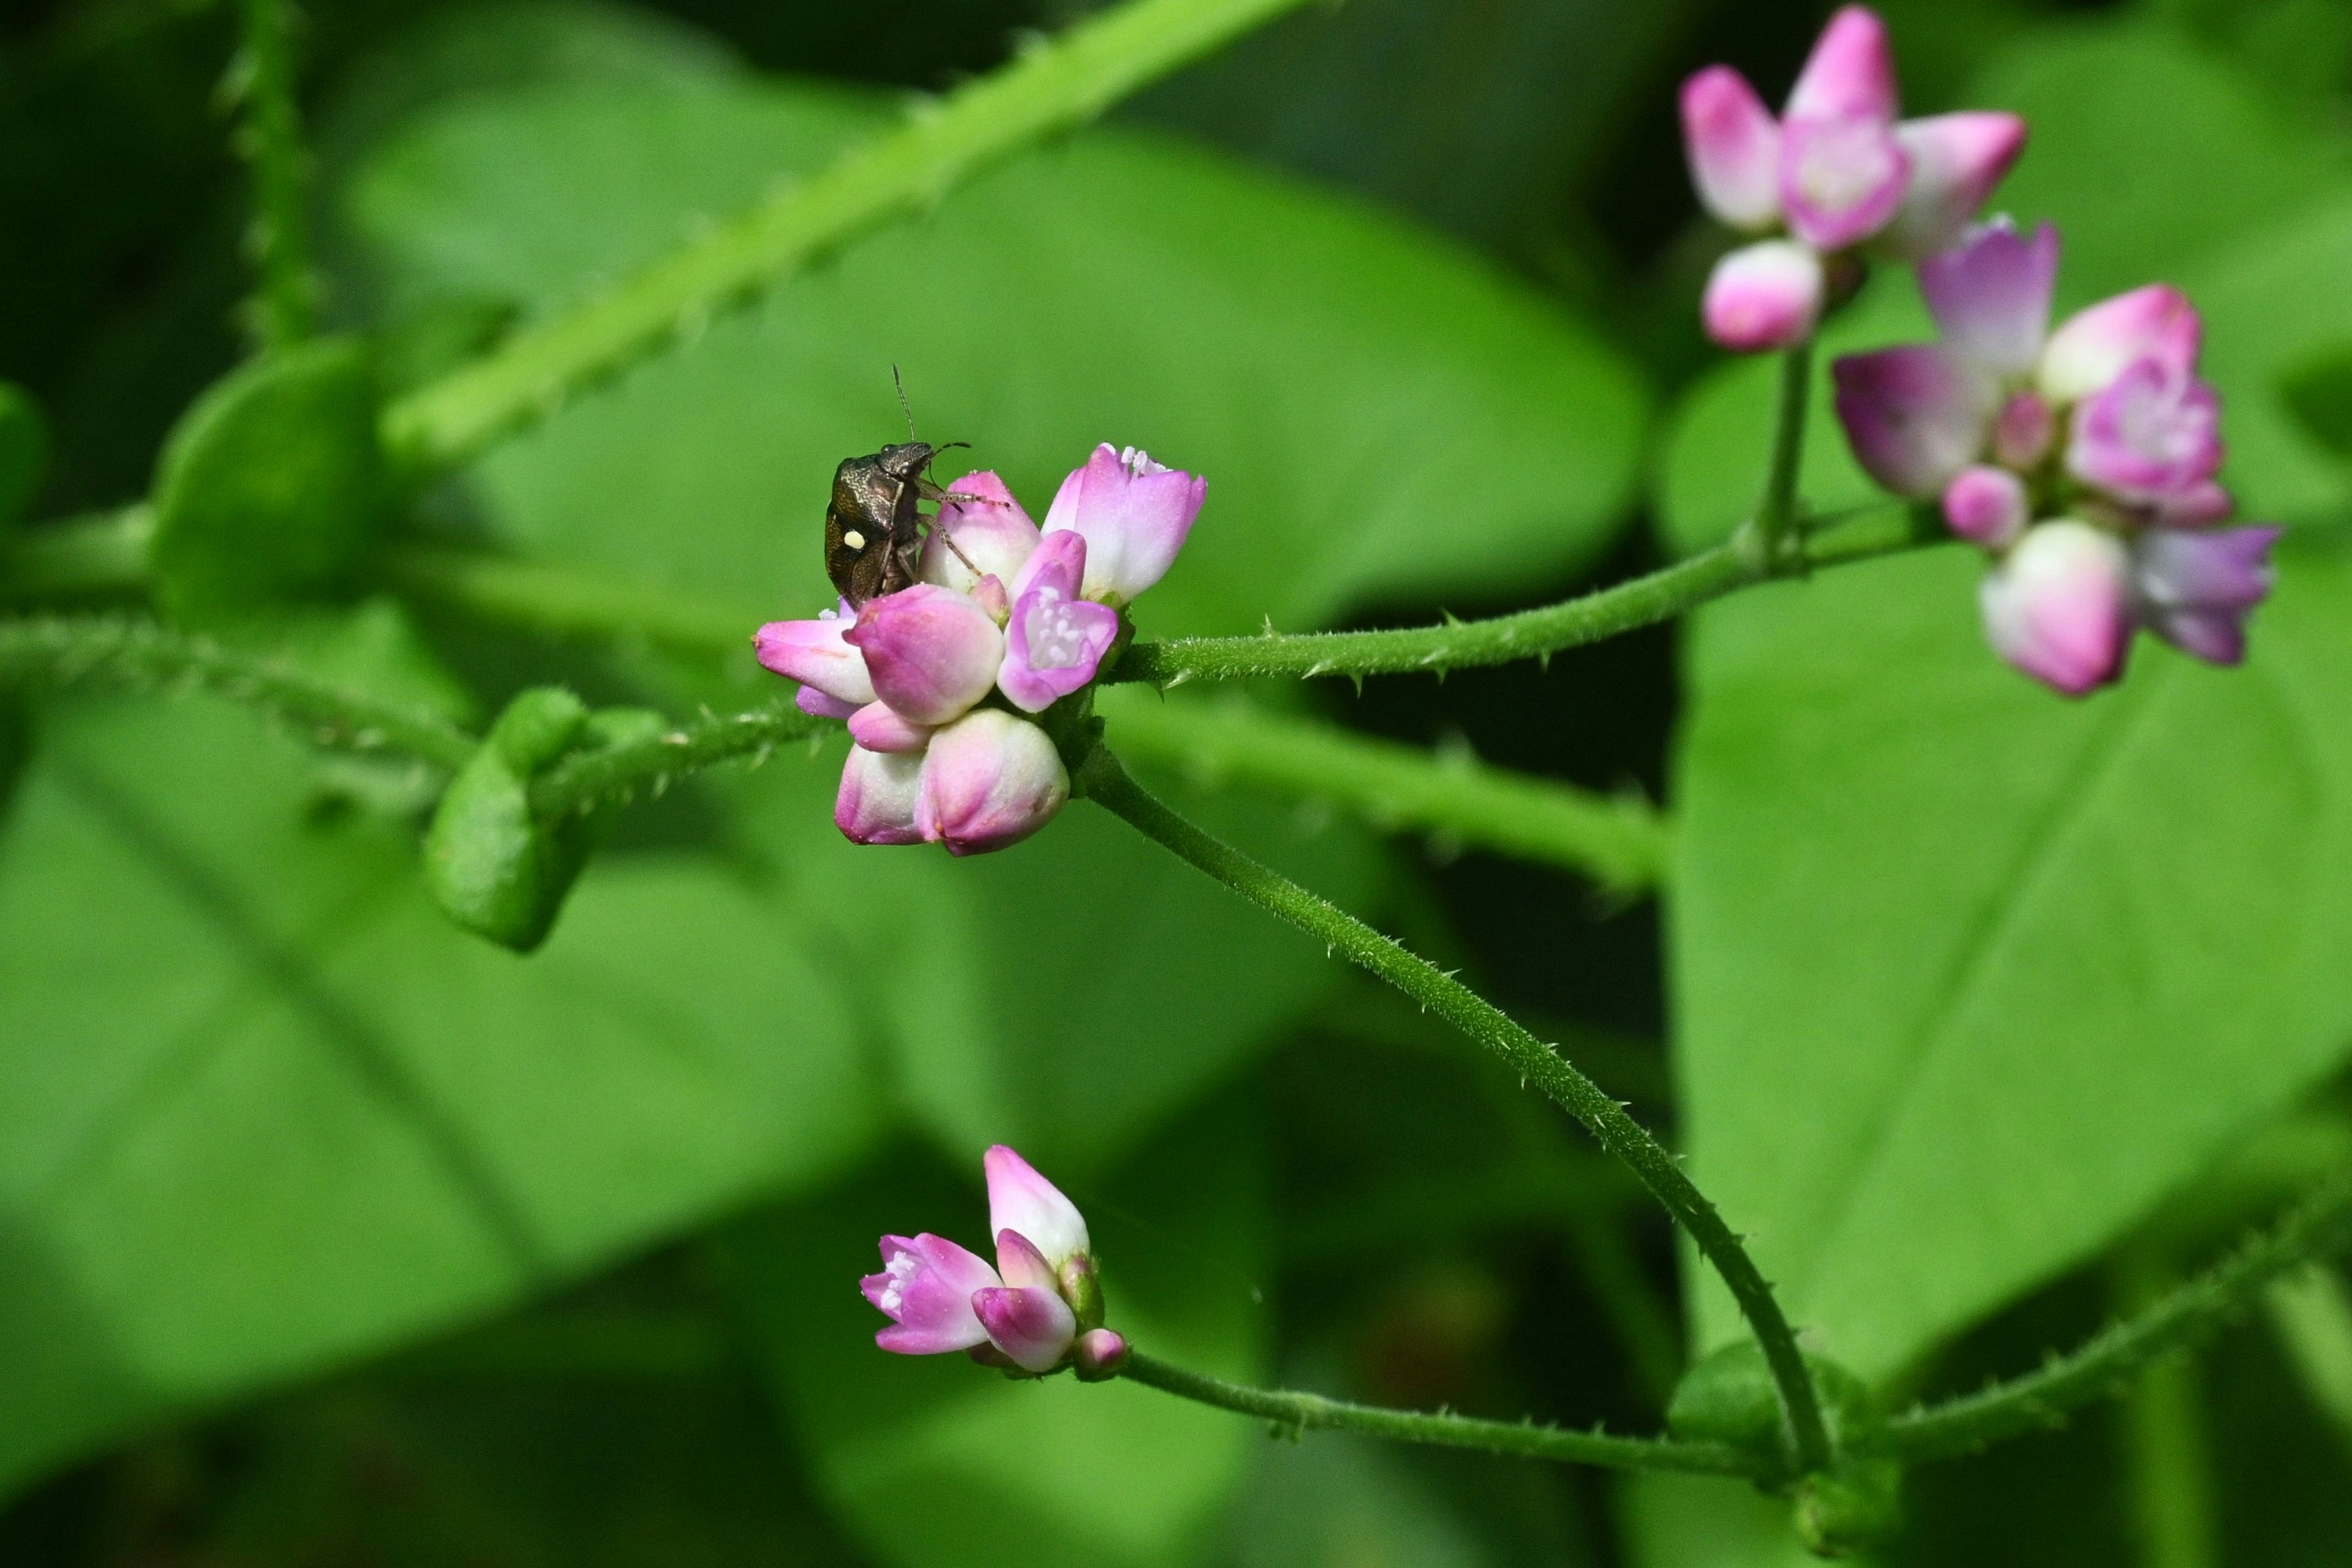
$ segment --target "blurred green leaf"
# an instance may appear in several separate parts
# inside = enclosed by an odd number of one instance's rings
[[[978,1568],[1017,1560],[1042,1568],[1116,1568],[1185,1562],[1240,1477],[1251,1445],[1265,1441],[1252,1423],[1126,1382],[1085,1385],[1069,1377],[1013,1381],[958,1356],[895,1357],[870,1344],[883,1321],[851,1286],[877,1268],[877,1236],[935,1230],[987,1255],[985,1195],[928,1160],[902,1156],[851,1187],[744,1222],[721,1237],[729,1273],[816,1476],[867,1549],[885,1563]],[[1260,1300],[1265,1201],[1261,1119],[1225,1102],[1187,1120],[1101,1184],[1067,1184],[1103,1262],[1108,1323],[1153,1353],[1231,1378],[1261,1377],[1272,1312]]]
[[[13,384],[0,383],[0,531],[16,522],[39,485],[47,463],[50,440],[47,419],[30,395]]]
[[[309,820],[305,758],[247,716],[195,698],[61,708],[45,714],[43,742],[0,839],[0,1331],[12,1348],[0,1376],[0,1486],[163,1414],[318,1371],[541,1289],[747,1194],[818,1180],[862,1146],[876,1121],[861,1030],[775,889],[681,858],[616,858],[590,870],[557,937],[528,964],[453,930],[424,896],[405,836],[364,815]]]

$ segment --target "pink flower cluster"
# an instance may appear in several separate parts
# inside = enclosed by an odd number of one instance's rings
[[[1202,503],[1206,481],[1155,463],[1143,451],[1102,446],[1063,482],[1040,531],[992,471],[956,479],[923,548],[918,584],[807,620],[770,623],[756,634],[757,657],[767,668],[802,683],[796,701],[808,712],[845,719],[854,741],[836,800],[835,823],[858,844],[940,843],[958,855],[1003,848],[1039,830],[1068,799],[1069,775],[1051,737],[1029,718],[1088,685],[1122,634],[1124,606],[1167,574]]]
[[[1820,37],[1777,121],[1747,79],[1727,66],[1708,67],[1685,81],[1680,98],[1687,155],[1701,202],[1713,216],[1738,230],[1769,237],[1732,252],[1717,263],[1706,291],[1702,312],[1708,335],[1724,347],[1743,352],[1785,347],[1811,335],[1832,288],[1856,272],[1852,257],[1862,247],[1905,260],[1931,254],[1954,241],[2022,152],[2027,129],[2019,116],[1995,112],[1964,112],[1899,121],[1897,91],[1885,27],[1871,10],[1852,5],[1837,12]]]
[[[1838,412],[1859,462],[1893,492],[1938,501],[1952,530],[1989,552],[1996,563],[1980,589],[1986,633],[2001,658],[2062,692],[2078,695],[2118,678],[2134,627],[2145,626],[2200,659],[2235,665],[2244,655],[2244,617],[2267,595],[2273,528],[2215,529],[2234,505],[2216,479],[2222,458],[2218,396],[2197,374],[2201,329],[2196,310],[2176,289],[2152,284],[2089,307],[2050,330],[2060,238],[2047,224],[2027,237],[2004,219],[1974,228],[1957,247],[1921,262],[1918,282],[1939,330],[1939,341],[1840,359],[1833,368]]]
[[[1088,1381],[1113,1375],[1128,1353],[1124,1337],[1102,1327],[1102,1300],[1086,1221],[1075,1205],[1014,1151],[1000,1144],[988,1150],[983,1160],[997,1258],[995,1267],[958,1244],[935,1235],[884,1236],[878,1243],[884,1269],[860,1281],[866,1299],[893,1321],[876,1335],[881,1349],[908,1355],[966,1351],[977,1361],[1014,1373],[1043,1376],[1068,1365]]]

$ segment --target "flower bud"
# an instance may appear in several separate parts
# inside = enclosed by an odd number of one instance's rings
[[[877,700],[863,655],[845,638],[856,621],[844,605],[841,611],[829,611],[814,619],[769,623],[755,633],[755,652],[761,666],[853,709]]]
[[[2134,542],[2132,568],[2133,591],[2139,619],[2158,636],[2198,658],[2219,665],[2236,665],[2244,658],[2244,618],[2266,598],[2273,581],[2268,553],[2283,531],[2266,526],[2204,532],[2162,528],[2148,529]]]
[[[868,602],[844,638],[864,655],[875,695],[913,723],[934,725],[946,724],[971,708],[992,687],[1003,651],[1003,635],[987,614],[970,595],[925,583]]]
[[[853,842],[870,845],[900,845],[922,842],[925,837],[916,822],[924,756],[918,753],[884,753],[854,745],[845,760],[834,817],[840,832]]]
[[[1066,477],[1043,524],[1046,535],[1071,529],[1086,538],[1085,574],[1080,591],[1082,597],[1118,607],[1132,600],[1164,576],[1185,541],[1205,498],[1205,480],[1162,466],[1136,447],[1119,451],[1106,444],[1098,446],[1085,466]]]
[[[1023,1288],[1000,1287],[978,1289],[971,1297],[971,1306],[991,1343],[1023,1370],[1036,1375],[1052,1371],[1068,1352],[1076,1335],[1076,1321],[1071,1309],[1051,1288],[1036,1286]]]
[[[2075,409],[2066,466],[2076,478],[2130,500],[2153,501],[2210,482],[2222,461],[2219,401],[2212,389],[2186,372],[2151,357],[2137,361]]]
[[[1040,531],[995,472],[983,470],[967,474],[945,488],[952,500],[944,500],[922,550],[919,575],[923,581],[963,593],[972,593],[982,575],[992,575],[1008,584],[1038,542]]]
[[[1858,117],[1891,121],[1897,110],[1897,89],[1888,39],[1883,20],[1864,6],[1850,4],[1834,14],[1816,41],[1785,105],[1785,119]]]
[[[1106,1381],[1118,1375],[1128,1357],[1129,1348],[1124,1336],[1114,1331],[1097,1327],[1082,1332],[1075,1343],[1074,1370],[1078,1379],[1087,1382]]]
[[[1996,417],[1992,437],[1993,454],[1999,462],[2013,468],[2029,469],[2038,467],[2049,450],[2055,433],[2055,417],[2047,402],[2036,393],[2030,390],[2017,393],[2008,399]]]
[[[2119,676],[2130,630],[2126,593],[2129,563],[2124,544],[2113,536],[2080,521],[2063,519],[2032,526],[2002,563],[1986,576],[1980,589],[1980,605],[1988,637],[1997,654],[2018,668],[2066,695],[2081,695]]]
[[[1069,777],[1050,739],[1035,725],[993,708],[977,710],[935,733],[925,754],[913,820],[923,839],[943,843],[957,856],[1004,848],[1039,830],[1068,799]]]
[[[1918,264],[1920,290],[1937,323],[1942,346],[1995,374],[2018,377],[2032,370],[2042,351],[2060,255],[2059,233],[2049,224],[2041,224],[2031,237],[2021,235],[2005,217],[1969,230],[1961,244]]]
[[[888,753],[919,753],[924,750],[932,731],[931,727],[912,723],[886,703],[877,701],[856,710],[848,717],[847,728],[856,745],[868,752]]]
[[[2005,112],[1963,111],[1905,121],[1894,132],[1909,161],[1909,180],[1897,211],[1877,243],[1898,258],[1916,259],[1941,252],[1956,242],[2024,150],[2028,127],[2021,117]]]
[[[1948,525],[1961,537],[1988,549],[2003,550],[2022,533],[2029,521],[2029,503],[2024,483],[2007,469],[1980,465],[1966,468],[1952,480],[1942,496],[1942,509]]]
[[[999,1144],[987,1149],[982,1160],[990,1204],[990,1227],[992,1233],[1014,1232],[1037,1248],[1051,1270],[1057,1270],[1072,1258],[1091,1249],[1087,1222],[1076,1205],[1010,1146]]]
[[[1701,204],[1713,216],[1737,229],[1761,230],[1780,216],[1780,132],[1772,116],[1745,78],[1727,66],[1711,66],[1690,77],[1681,89],[1680,106],[1688,163]]]
[[[2167,285],[2148,285],[2078,311],[2052,333],[2042,358],[2039,373],[2040,390],[2055,405],[2067,405],[2102,390],[2137,361],[2154,357],[2164,368],[2187,375],[2194,371],[2201,338],[2201,322],[2194,308],[2181,292]]]
[[[1710,339],[1726,349],[1745,353],[1779,349],[1801,341],[1811,333],[1822,304],[1824,280],[1821,258],[1806,247],[1783,240],[1765,240],[1733,251],[1716,263],[1702,304],[1703,322]]]
[[[1922,500],[1938,495],[1958,473],[1979,457],[1992,391],[1990,384],[1958,358],[1935,346],[1909,345],[1838,359],[1832,365],[1836,410],[1857,461],[1882,485],[1898,494]]]
[[[1082,1330],[1100,1327],[1104,1315],[1104,1300],[1095,1260],[1089,1252],[1081,1251],[1066,1258],[1056,1271],[1055,1283],[1058,1293],[1071,1305]]]

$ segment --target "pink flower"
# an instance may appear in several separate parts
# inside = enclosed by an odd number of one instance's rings
[[[2147,530],[2134,542],[2132,579],[2136,617],[2148,629],[2194,657],[2217,665],[2236,665],[2244,658],[2246,616],[2267,596],[2273,582],[2268,552],[2283,531],[2266,526],[2212,531],[2158,528]]]
[[[869,845],[907,845],[925,840],[916,820],[923,758],[919,753],[882,752],[854,744],[845,765],[836,798],[835,818],[837,828],[853,842]]]
[[[2024,483],[2016,475],[2001,468],[1979,465],[1964,469],[1948,486],[1942,497],[1942,510],[1954,533],[1989,549],[2002,549],[2015,542],[2030,521],[2030,500]]]
[[[982,575],[992,575],[1009,584],[1039,541],[1039,530],[993,471],[976,471],[961,477],[947,487],[949,496],[961,499],[942,502],[937,521],[926,540],[919,564],[921,580],[962,593],[973,593]]]
[[[1163,577],[1185,542],[1204,499],[1206,480],[1161,466],[1139,448],[1116,449],[1106,443],[1097,447],[1086,465],[1066,479],[1043,523],[1045,535],[1066,530],[1077,531],[1087,542],[1082,596],[1118,609],[1131,601]]]
[[[993,620],[971,595],[934,584],[923,584],[867,602],[844,639],[863,653],[875,695],[912,722],[931,725],[946,724],[971,709],[992,688],[1003,654],[1003,637]]]
[[[1896,89],[1885,28],[1873,11],[1850,5],[1831,17],[1776,122],[1748,82],[1727,67],[1709,66],[1685,81],[1680,98],[1686,153],[1701,204],[1727,225],[1752,234],[1783,226],[1816,261],[1808,294],[1804,272],[1786,257],[1735,252],[1710,284],[1705,321],[1714,341],[1738,351],[1783,346],[1811,333],[1821,302],[1819,258],[1868,244],[1907,260],[1929,254],[1955,239],[2022,151],[2026,126],[2016,115],[1972,111],[1899,123]]]
[[[876,1336],[880,1348],[911,1355],[959,1351],[1037,1376],[1073,1363],[1089,1380],[1113,1375],[1128,1352],[1124,1338],[1101,1328],[1102,1301],[1083,1217],[1063,1194],[1009,1147],[998,1145],[985,1155],[997,1255],[995,1268],[957,1245],[931,1236],[881,1238],[884,1270],[860,1281],[866,1299],[894,1321]]]
[[[2218,395],[2190,374],[2153,356],[2136,360],[2114,380],[2077,406],[2066,460],[2068,469],[2079,479],[2130,500],[2153,502],[2204,486],[2220,468],[2222,458]]]
[[[814,619],[769,623],[755,633],[755,652],[761,666],[851,710],[877,700],[863,655],[845,639],[856,618],[845,603],[837,610],[829,610]],[[845,711],[826,716],[846,717]]]
[[[1980,605],[1988,637],[2000,657],[2064,695],[2082,695],[2118,677],[2131,628],[2126,595],[2129,559],[2124,544],[2112,534],[2077,520],[2061,519],[2032,526],[1980,585]]]
[[[1051,740],[1036,725],[993,708],[977,710],[934,733],[925,753],[914,822],[923,840],[943,844],[958,856],[1004,848],[1041,829],[1068,800],[1069,776]]]
[[[1921,499],[1936,495],[1983,451],[1992,405],[1991,386],[1960,358],[1933,345],[1912,345],[1838,359],[1832,365],[1836,408],[1858,462],[1875,480],[1898,494]]]
[[[997,676],[999,688],[1018,709],[1034,713],[1089,683],[1118,633],[1118,612],[1078,596],[1088,547],[1083,533],[1061,530],[1046,536],[1015,581],[1016,598],[1007,624],[1006,655]]]

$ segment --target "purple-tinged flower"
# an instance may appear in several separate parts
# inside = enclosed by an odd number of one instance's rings
[[[754,637],[756,657],[763,667],[852,710],[877,700],[863,655],[845,639],[856,618],[845,603],[838,610],[829,610],[813,619],[769,623],[760,627]],[[845,718],[845,712],[827,715]],[[816,711],[803,703],[803,710]]]
[[[2077,405],[2067,458],[2068,470],[2080,479],[2130,501],[2153,502],[2207,485],[2222,461],[2218,395],[2189,372],[2150,356],[2134,362],[2106,385]]]
[[[2283,530],[2263,526],[2214,531],[2154,528],[2138,536],[2132,548],[2131,584],[2136,616],[2142,625],[2190,655],[2217,665],[2234,666],[2244,658],[2246,616],[2267,596],[2273,580],[2268,554]]]
[[[2054,404],[2077,402],[2107,385],[2137,361],[2152,358],[2168,370],[2186,374],[2194,371],[2201,344],[2201,321],[2185,295],[2167,285],[2145,286],[2080,310],[2051,334],[2039,364],[2040,391]]]
[[[2030,502],[2025,485],[2018,476],[2001,468],[1980,465],[1963,469],[1945,489],[1942,500],[1943,513],[1955,533],[1990,550],[2004,549],[2019,538],[2030,521]]]
[[[984,470],[967,474],[947,487],[948,500],[943,501],[920,556],[921,580],[962,593],[974,593],[982,577],[990,574],[1009,584],[1039,540],[1039,530],[994,471]]]
[[[2065,695],[2079,696],[2118,678],[2132,627],[2127,596],[2130,564],[2126,546],[2115,535],[2075,519],[2060,519],[2032,525],[1980,584],[1980,605],[1987,635],[1996,652],[2011,665]]]
[[[878,700],[856,710],[847,716],[847,727],[854,743],[868,752],[889,753],[920,753],[925,748],[934,727],[911,722],[887,703]]]
[[[1712,271],[1702,301],[1702,318],[1708,335],[1716,343],[1737,352],[1758,352],[1789,346],[1811,335],[1818,321],[1824,292],[1824,273],[1820,257],[1806,247],[1786,240],[1763,240],[1721,257]]]
[[[1087,544],[1082,597],[1119,609],[1161,579],[1181,550],[1205,498],[1205,480],[1160,464],[1138,448],[1115,449],[1107,443],[1097,447],[1084,467],[1073,472],[1060,488],[1043,524],[1045,535],[1066,530],[1084,535]]]
[[[867,602],[843,638],[863,654],[876,696],[914,723],[945,725],[971,709],[992,688],[1003,653],[1003,637],[996,624],[971,596],[936,584],[923,584]]]
[[[1068,774],[1051,740],[1035,725],[999,709],[983,707],[936,731],[924,756],[914,822],[924,840],[942,844],[958,856],[1007,847],[1042,828],[1068,800]]]
[[[1686,153],[1702,205],[1733,228],[1755,234],[1783,226],[1813,265],[1802,268],[1786,253],[1748,247],[1727,258],[1711,279],[1703,317],[1710,336],[1724,346],[1744,352],[1785,346],[1812,331],[1822,299],[1822,259],[1865,245],[1909,260],[1932,253],[1955,239],[2022,151],[2027,129],[2020,118],[2006,113],[1966,112],[1899,122],[1896,87],[1885,25],[1867,8],[1850,5],[1834,15],[1819,38],[1777,122],[1745,79],[1725,66],[1708,67],[1685,80],[1680,100]]]
[[[1912,345],[1838,359],[1832,365],[1836,408],[1858,463],[1882,485],[1897,494],[1918,499],[1934,497],[1981,452],[1993,402],[1991,384],[1958,356],[1934,345]]]
[[[885,1350],[906,1354],[929,1354],[967,1350],[988,1342],[990,1336],[974,1305],[978,1293],[1002,1289],[998,1273],[983,1259],[957,1244],[926,1233],[911,1238],[887,1235],[879,1241],[884,1270],[863,1278],[860,1287],[867,1300],[892,1320],[892,1326],[877,1332],[877,1343]]]
[[[916,822],[923,760],[919,753],[890,753],[853,745],[845,764],[836,799],[835,820],[839,830],[853,842],[869,845],[901,845],[923,842],[926,837]]]
[[[2060,241],[2056,229],[2045,222],[2030,236],[2021,235],[2007,218],[1997,218],[1968,237],[1967,243],[1922,261],[1917,270],[1920,289],[1937,325],[1941,343],[1957,356],[1997,378],[2022,378],[2032,373],[2042,354],[2060,257]]]
[[[1101,1328],[1102,1303],[1083,1218],[1065,1196],[1010,1148],[999,1145],[985,1155],[998,1258],[994,1268],[960,1247],[934,1237],[881,1238],[884,1271],[861,1281],[866,1299],[893,1318],[895,1326],[877,1335],[882,1348],[908,1354],[970,1350],[976,1360],[1039,1376],[1071,1363],[1091,1381],[1114,1375],[1128,1353],[1125,1340]]]
[[[998,687],[1015,706],[1027,712],[1039,712],[1091,680],[1118,633],[1118,612],[1079,596],[1088,547],[1084,534],[1066,530],[1046,535],[1015,580],[1018,594],[1006,626],[1006,654],[997,677]]]

